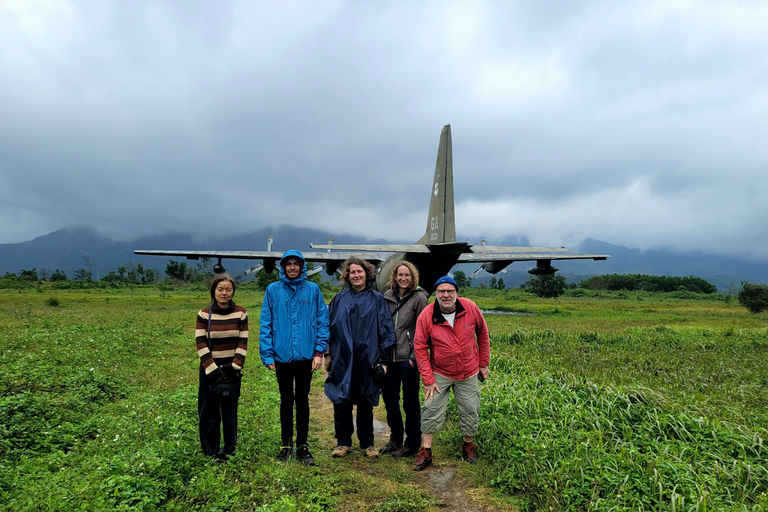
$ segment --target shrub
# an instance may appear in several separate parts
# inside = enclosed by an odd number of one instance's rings
[[[560,275],[549,274],[531,277],[523,286],[524,290],[534,294],[542,298],[554,298],[558,297],[564,293],[566,285],[566,278]]]
[[[756,314],[766,310],[768,310],[768,285],[754,284],[744,281],[737,297],[740,304],[748,309],[752,313]]]

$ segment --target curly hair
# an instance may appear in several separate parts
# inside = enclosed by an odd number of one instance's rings
[[[360,266],[365,270],[366,276],[366,282],[371,281],[375,275],[375,269],[373,265],[367,261],[361,258],[355,256],[351,256],[343,263],[343,270],[340,279],[342,285],[346,287],[351,286],[349,281],[350,265],[355,264]]]
[[[419,273],[416,267],[413,263],[404,260],[396,265],[393,269],[389,277],[387,284],[392,290],[397,291],[399,287],[396,279],[397,277],[398,269],[402,266],[406,266],[412,274],[412,281],[407,291],[411,291],[415,289],[419,286]]]

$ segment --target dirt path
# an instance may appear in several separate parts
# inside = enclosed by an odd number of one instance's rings
[[[453,512],[488,512],[512,510],[517,509],[499,506],[490,495],[490,489],[476,486],[471,477],[472,468],[457,458],[438,457],[432,466],[421,472],[412,472],[410,467],[414,459],[395,459],[385,456],[380,464],[371,464],[358,457],[353,457],[355,469],[379,479],[387,479],[390,485],[402,485],[403,478],[391,479],[391,471],[386,470],[381,466],[394,464],[403,466],[402,472],[410,484],[418,485],[425,493],[437,499],[439,510]],[[333,406],[321,390],[314,389],[310,396],[313,418],[324,426],[332,435],[333,431]],[[374,410],[374,426],[375,446],[379,448],[385,445],[389,438],[389,429],[385,422],[383,403]],[[330,450],[335,444],[334,439],[330,439],[327,446]]]

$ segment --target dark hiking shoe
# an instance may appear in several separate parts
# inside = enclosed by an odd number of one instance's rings
[[[413,468],[414,471],[421,471],[423,470],[432,464],[432,456],[431,449],[421,448],[418,453],[417,457],[414,463]]]
[[[284,463],[289,461],[291,459],[292,455],[292,447],[290,446],[282,446],[278,455],[277,458],[279,461]]]
[[[390,440],[385,446],[380,449],[379,453],[382,455],[389,453],[393,453],[397,451],[402,445],[402,441],[399,443],[394,442],[396,441]]]
[[[412,457],[418,454],[419,450],[416,448],[412,448],[404,445],[396,451],[392,453],[392,457],[399,458],[408,457]]]
[[[307,445],[302,445],[297,448],[295,456],[296,460],[306,465],[311,466],[315,464],[315,460],[309,450]]]
[[[467,463],[472,464],[477,464],[478,459],[477,456],[477,450],[476,446],[472,443],[468,443],[464,442],[462,448],[462,457]]]

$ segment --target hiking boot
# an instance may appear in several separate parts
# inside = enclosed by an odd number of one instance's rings
[[[352,448],[350,446],[346,446],[338,445],[334,450],[332,453],[332,457],[335,458],[340,458],[344,457],[350,452]]]
[[[472,443],[468,443],[464,442],[462,448],[462,457],[467,463],[472,464],[477,464],[478,459],[477,456],[477,450],[476,446]]]
[[[412,448],[405,445],[392,453],[392,457],[399,458],[407,457],[411,457],[417,455],[419,451],[418,448]]]
[[[227,462],[230,456],[230,455],[222,451],[220,451],[213,455],[213,460],[218,463],[220,463]]]
[[[279,461],[284,463],[289,461],[291,459],[292,455],[292,447],[290,446],[282,446],[278,455],[277,458]]]
[[[373,446],[370,446],[363,449],[364,454],[369,458],[373,459],[377,459],[381,456],[380,455],[379,451],[374,448]]]
[[[307,445],[302,445],[297,448],[295,456],[296,460],[306,465],[311,466],[315,464],[315,460],[309,450]]]
[[[389,453],[393,453],[399,449],[402,445],[402,441],[399,443],[394,442],[396,441],[390,440],[385,446],[380,449],[379,453],[382,455]]]
[[[418,452],[417,457],[413,465],[413,471],[421,471],[423,470],[432,464],[432,457],[431,448],[421,448]]]

